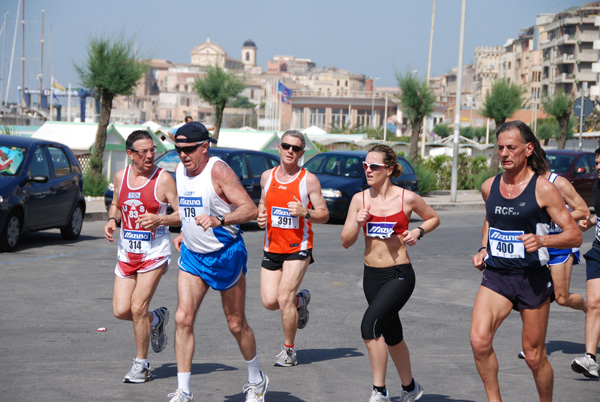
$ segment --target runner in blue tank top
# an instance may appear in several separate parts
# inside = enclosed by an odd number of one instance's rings
[[[486,205],[486,218],[483,225],[482,246],[473,259],[474,266],[483,272],[483,278],[474,303],[470,338],[477,369],[483,382],[489,401],[501,401],[498,379],[498,362],[492,345],[495,332],[513,308],[518,310],[523,321],[522,342],[526,362],[533,374],[540,401],[551,401],[553,389],[553,370],[546,356],[545,339],[548,321],[550,298],[553,292],[552,279],[547,266],[549,256],[546,247],[559,248],[579,247],[583,236],[569,213],[557,188],[541,175],[548,169],[538,140],[527,125],[517,120],[502,124],[497,130],[496,138],[500,160],[505,172],[487,180],[482,187],[482,195]],[[562,228],[563,233],[548,235],[551,220]]]

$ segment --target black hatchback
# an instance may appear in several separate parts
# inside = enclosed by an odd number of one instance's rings
[[[317,155],[305,164],[304,168],[318,177],[324,198],[328,207],[330,219],[335,220],[341,220],[345,219],[352,198],[354,194],[363,190],[368,187],[364,170],[362,164],[367,155],[367,151],[329,151]],[[418,192],[418,178],[411,164],[403,156],[397,156],[397,161],[402,167],[402,175],[391,180],[393,184],[405,188],[414,192]]]
[[[0,135],[0,251],[13,251],[16,247],[21,233],[55,228],[59,228],[63,239],[74,240],[80,235],[86,207],[83,191],[83,179],[80,164],[71,150],[65,145],[49,141],[17,136]]]

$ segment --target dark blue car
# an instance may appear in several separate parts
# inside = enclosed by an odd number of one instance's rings
[[[265,152],[241,149],[210,147],[207,153],[211,156],[218,157],[227,163],[239,177],[242,185],[256,204],[260,201],[261,194],[260,181],[263,172],[280,164],[279,156]],[[156,158],[155,164],[168,172],[175,178],[175,170],[180,160],[179,156],[175,150],[171,150]],[[111,184],[105,194],[105,204],[107,211],[110,206],[113,196],[114,186]]]
[[[75,240],[80,234],[86,207],[83,191],[83,181],[81,168],[77,159],[71,150],[63,144],[42,140],[16,136],[0,135],[0,251],[12,251],[16,248],[20,235],[25,232],[59,228],[64,239]]]
[[[367,155],[367,151],[329,151],[318,154],[305,164],[304,168],[317,176],[320,182],[323,195],[329,211],[330,220],[345,220],[352,197],[354,194],[368,188],[365,174],[362,164]],[[402,167],[402,175],[392,179],[392,183],[418,193],[418,178],[410,163],[403,156],[398,156],[397,161]]]

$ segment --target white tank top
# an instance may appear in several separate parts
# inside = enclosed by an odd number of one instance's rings
[[[224,215],[235,210],[237,206],[225,202],[216,194],[212,181],[212,169],[215,163],[226,163],[215,157],[210,157],[208,163],[199,175],[192,177],[188,177],[187,172],[183,164],[179,163],[176,170],[176,179],[179,202],[179,210],[184,236],[184,243],[189,250],[198,253],[205,254],[217,251],[231,243],[240,233],[239,225],[227,225],[222,227],[210,228],[206,230],[196,224],[195,217],[205,214],[212,216]]]

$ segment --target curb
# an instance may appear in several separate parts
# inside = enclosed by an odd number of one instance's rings
[[[471,203],[449,203],[429,204],[433,210],[485,210],[485,204],[481,202],[475,202]]]
[[[86,212],[84,219],[84,220],[88,222],[97,221],[101,221],[106,220],[108,216],[106,212]]]

